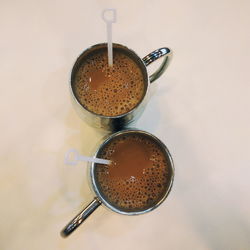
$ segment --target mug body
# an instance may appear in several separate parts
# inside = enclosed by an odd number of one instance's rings
[[[153,210],[163,203],[163,202],[167,197],[171,190],[174,178],[174,164],[170,153],[165,144],[155,136],[145,131],[129,128],[131,129],[126,129],[115,133],[111,135],[106,137],[98,147],[94,155],[95,158],[99,157],[100,152],[104,149],[104,147],[112,141],[120,137],[128,135],[135,135],[144,136],[149,138],[157,144],[164,153],[165,159],[166,159],[170,177],[168,182],[163,196],[157,202],[157,203],[150,207],[137,211],[132,211],[124,210],[110,203],[104,196],[100,190],[100,186],[96,177],[96,173],[95,169],[98,164],[94,163],[89,164],[88,173],[89,180],[90,186],[93,192],[95,197],[99,200],[100,203],[106,207],[114,212],[125,215],[136,215],[143,214],[149,212]]]
[[[76,96],[74,88],[74,84],[76,75],[82,63],[87,59],[89,55],[93,54],[99,51],[107,50],[107,43],[103,43],[92,46],[84,51],[77,59],[74,65],[71,73],[70,84],[70,90],[72,102],[75,109],[79,116],[90,125],[96,128],[112,131],[118,130],[135,120],[141,115],[145,107],[148,100],[149,93],[149,87],[150,83],[149,78],[146,67],[142,59],[132,50],[120,44],[113,43],[113,49],[114,53],[117,51],[129,56],[136,64],[139,67],[143,77],[144,87],[144,92],[142,97],[138,104],[131,110],[125,113],[115,116],[106,116],[95,113],[89,110],[80,103]]]

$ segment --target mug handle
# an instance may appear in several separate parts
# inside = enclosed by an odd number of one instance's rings
[[[171,49],[165,47],[156,50],[150,53],[142,59],[145,65],[147,66],[158,59],[163,56],[164,58],[162,63],[158,69],[151,75],[149,77],[150,83],[154,82],[157,79],[161,76],[168,66],[172,58],[172,53]]]
[[[79,213],[74,219],[69,222],[65,228],[61,231],[61,235],[62,237],[66,237],[70,235],[80,224],[88,218],[88,216],[92,214],[96,209],[97,208],[101,205],[101,203],[97,198],[93,198],[95,199]]]

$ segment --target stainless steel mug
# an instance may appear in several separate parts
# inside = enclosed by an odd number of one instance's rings
[[[172,158],[166,146],[158,138],[151,134],[147,132],[141,130],[133,129],[126,129],[115,133],[107,137],[98,147],[93,157],[98,157],[98,156],[105,146],[113,140],[117,138],[129,134],[137,134],[142,135],[148,137],[156,143],[161,148],[165,155],[169,169],[170,176],[169,181],[166,185],[166,190],[162,198],[157,201],[157,203],[148,208],[141,210],[131,211],[123,210],[107,201],[100,190],[99,186],[98,181],[95,176],[96,163],[89,164],[88,169],[88,177],[90,186],[93,193],[94,200],[88,205],[62,230],[61,234],[64,238],[69,235],[90,215],[95,211],[95,209],[102,205],[107,208],[114,212],[125,215],[137,215],[146,213],[151,211],[160,205],[167,197],[171,189],[173,183],[174,177],[174,166]]]
[[[90,111],[85,108],[78,100],[75,95],[73,86],[75,77],[80,65],[90,54],[94,53],[99,50],[102,50],[107,47],[107,43],[101,43],[93,46],[85,50],[77,59],[74,65],[71,73],[70,86],[70,91],[74,107],[81,118],[85,121],[92,126],[106,130],[111,131],[119,130],[120,129],[138,118],[142,113],[148,100],[148,96],[151,83],[160,77],[166,69],[172,57],[172,51],[168,48],[161,48],[154,51],[149,54],[142,59],[132,50],[122,45],[113,43],[113,50],[123,52],[135,61],[140,69],[143,75],[145,87],[144,95],[142,99],[138,105],[128,112],[120,115],[114,116],[106,116],[97,114]],[[145,67],[161,57],[163,57],[163,61],[158,69],[152,75],[148,76],[147,68]]]

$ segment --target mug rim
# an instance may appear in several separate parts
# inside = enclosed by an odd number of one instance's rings
[[[158,138],[152,134],[146,131],[132,128],[128,128],[117,132],[112,134],[105,139],[98,147],[93,157],[97,157],[98,154],[103,147],[108,143],[115,138],[124,134],[130,134],[132,133],[144,135],[148,136],[156,142],[161,148],[164,152],[166,156],[168,162],[170,166],[171,171],[171,175],[169,183],[166,191],[163,197],[157,201],[157,203],[150,207],[146,209],[139,211],[125,211],[114,206],[109,203],[103,196],[99,190],[99,189],[96,182],[95,177],[94,171],[96,163],[93,163],[89,164],[89,172],[91,183],[91,187],[95,194],[97,199],[106,207],[117,213],[125,215],[136,215],[143,214],[149,212],[153,210],[159,206],[165,201],[169,194],[172,188],[175,173],[174,164],[172,157],[168,149],[164,143]]]
[[[130,54],[134,54],[132,55],[137,58],[137,59],[136,63],[141,65],[140,69],[143,75],[144,83],[146,89],[145,89],[143,97],[141,99],[132,109],[125,113],[119,115],[113,116],[107,116],[95,113],[95,112],[89,110],[80,103],[73,90],[73,78],[77,64],[77,63],[81,61],[83,56],[89,51],[93,49],[100,49],[97,47],[103,48],[107,47],[107,43],[98,43],[87,48],[78,56],[73,65],[70,75],[70,92],[72,97],[73,97],[77,104],[79,106],[85,111],[90,114],[96,116],[100,118],[109,119],[117,119],[122,118],[134,112],[143,102],[146,98],[148,94],[150,80],[149,82],[149,76],[147,71],[146,66],[142,59],[142,58],[139,57],[135,51],[131,49],[124,45],[117,43],[112,43],[116,48],[120,48],[130,52]]]

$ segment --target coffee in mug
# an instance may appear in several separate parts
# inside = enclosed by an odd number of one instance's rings
[[[114,49],[113,58],[113,65],[111,68],[108,64],[107,50],[104,48],[99,50],[85,58],[79,67],[75,77],[73,80],[73,90],[76,97],[83,107],[92,112],[99,115],[114,117],[128,112],[134,108],[142,99],[145,93],[145,89],[144,78],[139,66],[134,60],[121,50]]]
[[[137,133],[139,134],[134,133],[119,136],[104,146],[97,156],[98,157],[112,161],[111,165],[104,165],[98,164],[95,169],[96,181],[98,184],[98,188],[107,202],[124,211],[141,211],[149,208],[157,204],[157,202],[163,198],[169,185],[172,175],[172,168],[167,160],[165,153],[158,143],[157,143],[150,137],[145,134]]]

